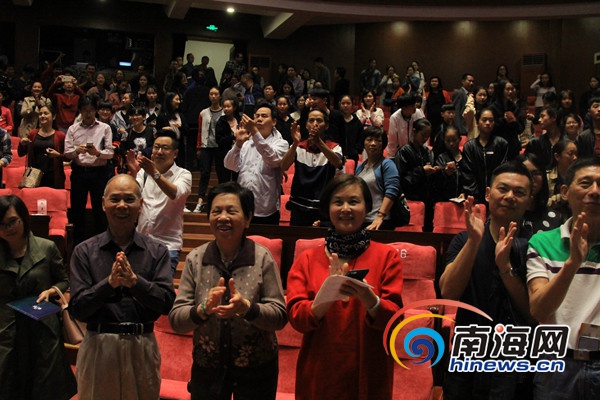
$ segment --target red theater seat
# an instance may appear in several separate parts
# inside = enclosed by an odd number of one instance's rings
[[[396,231],[413,232],[422,232],[424,223],[424,218],[425,206],[423,202],[418,201],[406,200],[409,206],[410,214],[410,221],[408,225],[400,227],[395,228]]]
[[[466,229],[466,225],[464,217],[464,208],[462,204],[458,204],[451,202],[439,202],[435,204],[433,224],[433,232],[438,233],[447,233],[456,234]],[[475,206],[479,208],[482,220],[485,221],[486,215],[486,209],[484,204],[478,204]]]
[[[276,239],[271,239],[258,235],[252,235],[247,237],[248,238],[268,248],[279,268],[281,268],[281,264],[282,250],[283,243],[282,239],[274,238]]]

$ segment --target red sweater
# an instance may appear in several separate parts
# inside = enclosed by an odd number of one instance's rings
[[[369,248],[356,259],[349,262],[351,269],[370,269],[365,281],[374,286],[374,292],[381,298],[375,321],[367,316],[367,312],[358,299],[353,298],[348,301],[336,301],[321,320],[317,319],[311,311],[313,300],[324,281],[329,275],[329,261],[323,246],[308,250],[300,255],[289,272],[287,284],[287,305],[289,320],[293,327],[304,334],[297,365],[296,384],[296,399],[303,400],[330,399],[358,400],[391,399],[393,378],[393,359],[385,353],[382,343],[385,326],[402,304],[401,295],[403,282],[402,263],[397,251],[386,244],[371,242]]]

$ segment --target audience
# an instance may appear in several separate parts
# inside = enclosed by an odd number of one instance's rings
[[[388,144],[386,149],[388,158],[394,158],[398,150],[410,142],[412,137],[410,134],[414,129],[414,122],[425,117],[421,109],[417,108],[417,97],[411,93],[398,98],[397,103],[399,109],[391,115],[389,121]]]
[[[161,242],[168,247],[172,272],[174,277],[178,265],[180,252],[183,246],[183,214],[186,200],[191,191],[192,177],[189,171],[178,166],[175,162],[179,147],[178,140],[174,132],[166,129],[158,131],[151,147],[151,155],[150,159],[144,152],[127,151],[127,159],[131,173],[135,177],[141,189],[143,202],[137,227],[137,231]]]
[[[251,220],[252,224],[261,224],[278,225],[280,220],[280,205],[282,174],[281,163],[290,146],[275,127],[278,118],[276,108],[268,103],[264,102],[257,104],[253,120],[246,114],[242,115],[241,127],[235,131],[235,143],[223,159],[225,167],[235,172],[239,173],[237,181],[241,186],[252,191],[254,195],[254,210]],[[291,128],[298,132],[298,126],[294,123]]]
[[[93,233],[98,234],[106,229],[106,222],[102,207],[102,198],[105,187],[109,179],[114,174],[108,161],[114,157],[112,132],[109,125],[99,121],[95,117],[98,105],[95,98],[91,96],[82,96],[79,101],[79,111],[82,116],[82,121],[71,126],[66,133],[65,142],[64,156],[71,161],[71,189],[70,193],[71,217],[74,227],[74,239],[76,243],[83,241],[86,236],[85,221],[85,212],[88,195],[91,201],[93,216]]]
[[[188,332],[194,329],[194,337],[201,339],[206,345],[195,345],[193,353],[194,362],[188,387],[193,399],[225,399],[236,398],[276,400],[279,364],[277,338],[274,332],[283,328],[287,322],[283,289],[277,265],[268,249],[245,237],[245,231],[250,225],[254,209],[254,197],[251,191],[234,182],[228,182],[212,188],[207,198],[210,227],[215,239],[191,251],[187,257],[175,303],[169,314],[170,323],[176,332]]]
[[[433,206],[434,208],[433,195],[434,183],[438,175],[441,171],[441,167],[435,166],[433,153],[426,145],[431,133],[432,128],[430,122],[426,119],[417,119],[413,125],[412,138],[410,142],[402,147],[396,155],[395,161],[400,177],[400,184],[408,200],[420,201],[425,204],[425,218],[424,231],[431,231],[433,227]]]
[[[564,139],[553,146],[552,152],[553,158],[552,168],[547,172],[547,176],[549,187],[549,191],[548,208],[559,211],[562,214],[563,222],[571,216],[571,211],[568,206],[568,203],[561,193],[561,189],[565,182],[567,174],[569,168],[578,157],[577,147],[574,141],[568,139]]]
[[[217,122],[223,115],[223,109],[221,105],[221,96],[218,89],[213,87],[209,90],[210,107],[204,109],[200,112],[198,124],[199,128],[199,133],[197,136],[196,153],[200,166],[200,177],[198,198],[198,202],[193,212],[204,212],[204,202],[208,188],[212,165],[214,163],[219,182],[222,183],[228,180],[226,176],[223,158],[226,150],[220,150],[216,135],[216,126]]]
[[[531,139],[525,149],[525,153],[530,153],[535,154],[543,167],[544,171],[551,168],[552,160],[552,147],[561,140],[562,136],[561,132],[559,128],[557,118],[558,118],[557,111],[554,107],[548,106],[542,108],[539,114],[539,118],[540,124],[544,132],[541,136]]]
[[[142,203],[140,187],[131,175],[116,175],[105,186],[102,204],[108,220],[108,229],[80,244],[74,249],[71,261],[71,296],[69,306],[70,313],[80,321],[87,323],[87,332],[80,346],[77,359],[78,396],[82,399],[107,399],[128,398],[145,399],[158,398],[160,389],[160,352],[153,332],[155,320],[162,314],[168,314],[175,297],[167,247],[161,243],[136,231],[136,226]]]
[[[61,189],[65,188],[65,181],[64,162],[66,159],[64,155],[65,151],[65,133],[52,127],[55,114],[52,105],[45,105],[40,107],[38,112],[40,128],[31,130],[26,137],[21,138],[18,148],[18,156],[27,156],[27,166],[39,169],[44,173],[39,186]]]
[[[38,82],[33,82],[31,89],[31,96],[25,97],[22,104],[20,112],[21,120],[18,130],[18,136],[21,138],[27,137],[30,131],[39,128],[39,122],[38,118],[40,107],[45,106],[52,105],[52,101],[48,98],[42,95],[43,91],[42,83]]]
[[[57,294],[56,289],[66,293],[69,286],[69,277],[59,250],[53,241],[35,236],[31,231],[29,211],[23,201],[15,195],[0,196],[0,262],[3,278],[0,284],[2,293],[0,327],[0,341],[2,345],[2,357],[0,357],[0,385],[3,399],[45,399],[68,400],[77,393],[77,383],[67,362],[58,314],[50,315],[38,320],[29,317],[8,307],[7,303],[24,299],[33,295],[38,303],[52,300]]]
[[[467,136],[468,132],[465,119],[463,116],[466,106],[468,97],[472,92],[475,84],[475,79],[473,75],[469,73],[465,73],[462,77],[461,82],[461,88],[453,92],[452,101],[455,107],[455,125],[459,130],[460,136]]]
[[[486,203],[486,189],[490,184],[493,170],[507,160],[508,144],[506,140],[493,134],[494,128],[494,115],[492,111],[486,108],[480,111],[476,116],[478,127],[479,137],[468,140],[464,145],[463,150],[465,173],[465,194],[473,196],[477,203]]]
[[[442,139],[446,150],[436,158],[435,165],[439,167],[441,171],[438,175],[435,185],[436,189],[433,197],[435,201],[449,201],[450,199],[465,198],[465,159],[459,147],[460,135],[457,128],[453,126],[448,126],[442,134]]]
[[[494,170],[485,195],[489,205],[489,219],[484,223],[471,195],[464,204],[466,230],[454,237],[447,252],[447,264],[439,282],[442,296],[447,299],[459,300],[487,313],[493,321],[460,307],[456,316],[456,327],[467,327],[473,324],[482,327],[489,326],[493,328],[496,324],[527,325],[532,324],[525,281],[526,271],[525,266],[526,240],[518,237],[518,227],[528,207],[532,188],[531,175],[525,166],[516,161],[502,165]],[[444,399],[451,400],[455,399],[514,398],[521,373],[515,372],[453,372],[447,371],[444,382]],[[485,356],[490,357],[493,346],[487,346]]]
[[[290,166],[294,164],[294,174],[292,183],[290,199],[286,206],[291,212],[290,225],[297,226],[311,226],[315,221],[320,220],[319,207],[319,200],[323,190],[329,181],[337,174],[342,171],[345,162],[340,145],[325,138],[325,132],[328,128],[329,122],[327,114],[320,109],[313,109],[308,114],[308,118],[306,122],[306,128],[309,132],[309,139],[301,141],[300,130],[297,126],[293,129],[292,134],[293,143],[281,161],[281,167],[284,172],[288,170]]]
[[[369,189],[372,200],[372,209],[365,217],[365,223],[368,224],[367,229],[380,230],[394,230],[395,226],[391,218],[392,208],[395,202],[400,200],[399,198],[401,194],[400,180],[397,167],[392,160],[384,157],[383,152],[387,145],[387,136],[383,129],[374,127],[370,127],[363,130],[361,137],[363,143],[366,156],[365,161],[357,166],[355,175],[365,181]]]
[[[532,177],[532,187],[530,203],[528,208],[523,217],[522,224],[520,231],[520,236],[528,239],[534,234],[541,231],[550,230],[560,226],[563,221],[560,212],[550,209],[547,204],[549,197],[549,187],[545,168],[539,157],[532,153],[525,153],[519,155],[516,160],[526,166]]]
[[[540,324],[565,325],[570,328],[566,356],[561,358],[565,363],[564,370],[544,373],[536,372],[533,390],[536,398],[542,399],[577,398],[594,397],[594,393],[600,392],[600,386],[597,380],[588,378],[596,371],[598,348],[588,344],[597,342],[598,338],[593,327],[600,324],[600,316],[598,312],[599,296],[596,274],[586,273],[591,270],[596,270],[599,260],[594,248],[598,242],[600,230],[600,215],[597,204],[599,196],[600,174],[600,161],[597,157],[576,161],[568,171],[561,193],[568,203],[573,213],[573,217],[554,230],[538,233],[531,238],[527,255],[527,280],[529,291],[529,304],[532,315]],[[540,358],[550,360],[557,359],[557,354],[547,353],[541,354]]]
[[[288,274],[287,285],[287,309],[291,325],[304,335],[297,364],[295,394],[298,399],[314,400],[323,399],[367,399],[392,400],[393,360],[384,352],[381,340],[385,326],[402,304],[402,263],[397,251],[391,247],[371,240],[369,232],[363,225],[366,216],[372,209],[372,199],[366,183],[360,178],[345,173],[333,179],[322,192],[319,205],[320,211],[325,219],[331,220],[333,227],[329,229],[325,238],[325,244],[303,252],[296,260]],[[366,279],[372,287],[351,278],[345,280],[335,295],[340,300],[316,303],[316,297],[327,290],[326,279],[336,275],[346,275],[349,270],[368,269]]]
[[[599,155],[600,153],[600,93],[599,96],[590,98],[588,104],[588,116],[591,121],[590,127],[582,132],[577,138],[576,140],[578,151],[578,158],[586,158]]]
[[[536,114],[527,115],[517,84],[509,79],[506,65],[499,65],[490,90],[496,94],[493,100],[485,88],[474,88],[474,75],[466,73],[452,96],[443,88],[439,75],[433,75],[423,93],[425,78],[415,61],[407,69],[404,90],[393,66],[387,67],[383,78],[373,58],[360,74],[361,105],[356,108],[344,67],[336,68],[333,83],[321,56],[314,59],[314,70],[281,64],[275,86],[265,82],[254,65],[250,74],[243,53],[235,52],[220,78],[221,88],[204,86],[207,78],[215,86],[217,81],[205,55],[196,67],[191,52],[184,66],[176,57],[164,77],[165,103],[161,109],[154,77],[140,69],[135,77],[118,70],[112,73],[89,62],[79,80],[55,61],[40,75],[24,67],[22,77],[2,75],[0,126],[2,145],[0,172],[11,162],[13,153],[27,157],[27,165],[44,171],[41,187],[65,188],[65,161],[71,161],[71,220],[76,244],[85,239],[86,203],[90,192],[95,234],[105,229],[102,192],[131,184],[126,177],[105,184],[115,171],[129,171],[141,187],[141,198],[133,194],[133,204],[141,199],[137,231],[161,242],[168,248],[172,275],[176,273],[183,244],[183,214],[191,187],[191,174],[196,154],[201,171],[200,196],[195,211],[206,211],[205,201],[213,159],[219,183],[235,179],[243,188],[232,190],[241,207],[249,188],[254,200],[252,213],[243,210],[243,219],[255,224],[280,224],[282,170],[288,170],[292,184],[290,200],[291,225],[308,226],[323,218],[322,226],[334,225],[332,237],[340,239],[348,222],[329,211],[338,205],[319,202],[324,193],[343,202],[347,189],[338,179],[346,158],[354,160],[360,182],[348,183],[365,208],[355,222],[370,230],[395,229],[389,214],[399,195],[425,203],[425,230],[431,230],[434,201],[469,198],[465,203],[467,232],[459,235],[450,250],[450,261],[440,283],[443,293],[486,309],[490,305],[479,296],[483,291],[500,295],[494,301],[510,308],[518,323],[531,323],[523,301],[522,239],[534,235],[530,251],[541,257],[547,237],[536,232],[553,229],[570,216],[569,205],[582,203],[562,232],[572,230],[581,243],[587,244],[586,222],[593,226],[592,210],[580,215],[586,205],[578,176],[593,176],[594,162],[568,171],[575,160],[600,154],[600,101],[597,77],[591,77],[589,90],[582,94],[579,104],[584,119],[576,114],[575,95],[569,88],[558,92],[545,72],[531,87],[536,90]],[[558,322],[570,306],[571,289],[563,289],[568,299],[542,306],[558,275],[543,282],[540,268],[530,280],[532,307],[541,321]],[[297,393],[319,398],[328,391],[308,373],[320,367],[313,349],[301,349],[307,359],[299,364]],[[232,370],[224,363],[217,372],[194,367],[191,389],[200,394],[206,381],[229,374],[233,382],[248,371]],[[480,376],[451,376],[447,381],[447,398],[460,398]],[[194,303],[200,323],[213,318],[222,324],[225,304],[209,309],[207,303]],[[128,267],[128,256],[113,256],[118,279],[130,286],[136,266]],[[276,370],[270,360],[262,366],[269,376],[260,385],[268,399],[273,393]],[[482,225],[474,219],[474,201],[489,205],[490,220]],[[244,300],[241,321],[256,317],[263,304],[251,304],[246,312]],[[232,292],[229,283],[214,281],[205,291]],[[545,375],[535,386],[543,396],[553,390]],[[371,379],[368,374],[339,390],[353,390]],[[218,388],[220,393],[244,393],[244,385]],[[474,261],[485,259],[486,268],[465,262],[464,249]],[[514,394],[514,380],[510,373],[502,389]],[[514,157],[526,170],[509,164],[493,173],[494,169]],[[493,385],[487,381],[472,392],[476,398]],[[89,348],[84,346],[85,360],[81,373],[88,377]],[[21,137],[17,151],[12,150],[10,134]],[[538,119],[543,134],[535,138],[532,126]],[[135,288],[116,287],[115,293],[130,295]],[[339,186],[327,193],[326,186],[333,179]],[[91,323],[116,323],[94,316]],[[384,382],[379,398],[386,398],[387,377]],[[469,138],[461,152],[460,139],[466,134]],[[531,199],[524,204],[522,193],[529,190]],[[42,82],[48,82],[48,98],[44,97]],[[376,106],[377,102],[391,108],[391,114]],[[291,316],[294,326],[301,326],[297,314]],[[433,155],[425,143],[432,135]],[[354,314],[341,318],[355,325]],[[568,260],[573,249],[564,248],[564,258]],[[582,322],[594,321],[595,315],[583,316]],[[510,214],[499,205],[510,202]],[[489,272],[491,283],[480,278]],[[389,135],[381,129],[389,122]],[[357,306],[363,316],[371,314]],[[522,179],[532,178],[530,187]],[[466,318],[459,314],[459,326]],[[147,387],[154,394],[154,382]],[[110,104],[118,111],[113,117]],[[258,101],[264,94],[266,105]],[[298,313],[292,304],[289,312]],[[266,330],[272,336],[274,326]]]

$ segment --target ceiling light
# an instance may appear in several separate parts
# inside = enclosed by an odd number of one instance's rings
[[[230,14],[235,12],[235,9],[233,7],[229,7],[226,9],[227,13],[231,13]]]

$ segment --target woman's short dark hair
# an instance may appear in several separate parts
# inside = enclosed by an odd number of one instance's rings
[[[220,184],[212,188],[209,192],[207,199],[207,212],[210,216],[210,211],[212,207],[212,203],[216,196],[223,194],[233,194],[238,196],[245,217],[252,217],[254,210],[254,196],[252,191],[243,187],[236,182],[231,181]]]
[[[320,200],[319,208],[320,212],[325,218],[329,219],[329,209],[331,200],[334,194],[338,192],[342,188],[353,185],[358,185],[361,189],[363,197],[365,201],[366,213],[370,212],[372,208],[372,197],[368,186],[364,180],[357,176],[349,174],[340,174],[332,179],[327,185],[323,191]]]
[[[372,137],[376,139],[381,139],[382,143],[382,149],[386,149],[388,142],[388,138],[386,132],[382,128],[378,127],[371,126],[363,130],[361,137],[361,146],[368,137]]]
[[[3,220],[10,207],[14,207],[17,214],[22,221],[25,236],[28,236],[30,232],[30,216],[29,211],[26,206],[22,199],[15,195],[10,195],[0,196],[0,220]]]

